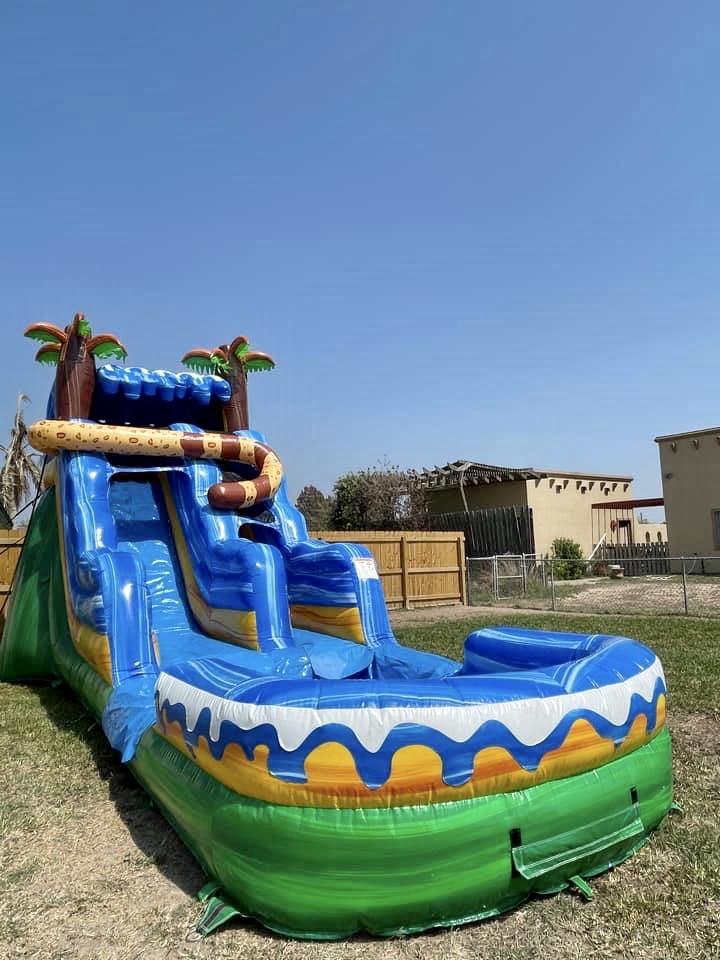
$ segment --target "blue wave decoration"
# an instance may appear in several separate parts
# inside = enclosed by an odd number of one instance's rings
[[[221,377],[187,372],[174,373],[163,370],[151,370],[136,366],[123,367],[113,364],[105,364],[97,369],[96,378],[96,389],[107,395],[121,395],[129,399],[156,398],[169,403],[178,400],[190,400],[201,405],[208,405],[213,398],[223,403],[229,401],[231,394],[230,384]]]
[[[218,740],[214,742],[210,735],[211,714],[209,708],[202,708],[193,731],[188,729],[184,703],[171,704],[167,699],[158,704],[158,716],[164,716],[168,722],[178,722],[183,729],[185,742],[194,750],[201,736],[205,739],[214,758],[219,761],[230,743],[240,746],[249,761],[253,758],[256,747],[263,745],[269,748],[268,768],[272,775],[287,782],[305,783],[304,762],[313,749],[325,743],[338,743],[348,748],[353,755],[359,775],[370,790],[382,787],[390,777],[392,758],[397,750],[408,745],[430,746],[442,758],[443,780],[448,786],[461,786],[471,779],[475,754],[486,747],[501,747],[507,749],[518,763],[529,772],[536,770],[545,754],[563,745],[574,722],[580,719],[587,720],[602,738],[612,739],[617,746],[626,738],[635,719],[641,715],[646,715],[649,733],[656,729],[658,700],[666,691],[664,683],[658,678],[650,701],[636,693],[631,696],[628,717],[623,724],[615,725],[598,713],[581,708],[569,711],[549,735],[538,744],[528,745],[517,739],[500,720],[488,720],[467,740],[460,743],[425,725],[409,723],[399,725],[390,732],[378,753],[369,752],[346,725],[332,723],[315,729],[295,751],[287,751],[281,747],[275,728],[270,724],[262,724],[250,730],[243,730],[229,720],[222,720]]]
[[[107,364],[98,368],[91,412],[92,419],[113,423],[128,423],[138,426],[165,427],[174,421],[187,420],[209,430],[222,430],[222,407],[230,399],[231,389],[227,382],[219,377],[188,372],[174,373],[163,370],[150,370],[140,367],[123,367],[112,364]]]

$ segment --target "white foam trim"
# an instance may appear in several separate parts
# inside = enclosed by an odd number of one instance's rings
[[[664,681],[662,666],[657,658],[647,669],[624,681],[584,691],[555,696],[452,706],[430,706],[323,708],[254,704],[227,700],[165,673],[160,674],[156,687],[161,708],[166,701],[171,705],[182,704],[185,708],[188,731],[195,730],[201,710],[207,708],[211,710],[210,738],[217,743],[222,722],[228,720],[244,731],[266,724],[274,726],[282,749],[289,751],[297,749],[313,731],[327,724],[341,724],[352,730],[364,748],[377,753],[393,728],[404,723],[420,724],[436,731],[459,743],[466,741],[485,723],[492,720],[502,723],[515,738],[527,746],[533,746],[545,740],[570,711],[581,710],[597,713],[613,725],[623,725],[628,719],[633,694],[639,694],[645,701],[651,701],[658,677]]]

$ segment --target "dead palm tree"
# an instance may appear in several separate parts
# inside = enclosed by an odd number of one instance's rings
[[[38,362],[57,365],[55,388],[55,417],[59,419],[89,418],[95,382],[95,358],[103,359],[114,358],[124,359],[127,354],[126,347],[115,337],[108,334],[100,334],[93,337],[90,325],[82,313],[77,313],[72,322],[63,330],[54,324],[44,323],[33,324],[26,329],[24,336],[43,342],[35,357]]]
[[[34,454],[27,440],[27,430],[23,415],[23,404],[30,399],[24,394],[19,394],[8,446],[0,445],[0,449],[5,453],[5,460],[0,472],[0,501],[9,518],[13,518],[17,514],[24,502],[30,499],[38,485],[41,473],[37,455]]]
[[[231,344],[221,346],[211,350],[197,348],[190,351],[184,355],[181,362],[189,368],[197,371],[221,376],[229,382],[231,387],[231,398],[223,407],[224,429],[228,432],[249,429],[249,416],[247,392],[247,373],[274,369],[275,361],[267,354],[251,350],[247,338],[240,336],[234,339]]]

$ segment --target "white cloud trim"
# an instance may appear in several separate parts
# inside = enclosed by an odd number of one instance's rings
[[[341,724],[352,730],[362,745],[370,752],[377,752],[393,728],[404,723],[421,724],[460,743],[466,741],[485,723],[492,720],[501,722],[515,738],[527,746],[533,746],[545,740],[569,712],[580,709],[597,713],[613,725],[622,725],[628,720],[632,695],[638,694],[647,701],[651,701],[657,679],[665,680],[661,664],[657,658],[647,669],[624,681],[576,693],[499,702],[448,706],[430,706],[323,708],[254,704],[227,700],[165,673],[160,674],[156,687],[161,708],[166,701],[171,705],[182,704],[185,708],[188,731],[194,731],[202,708],[211,710],[210,738],[217,743],[222,722],[227,720],[246,731],[267,723],[275,728],[281,747],[288,752],[297,749],[312,732],[326,724]]]

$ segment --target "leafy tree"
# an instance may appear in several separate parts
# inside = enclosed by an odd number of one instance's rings
[[[57,365],[55,384],[55,417],[59,419],[88,418],[95,384],[95,359],[126,358],[127,350],[117,338],[109,334],[92,335],[91,328],[83,313],[77,313],[72,322],[64,330],[53,324],[41,322],[30,325],[25,332],[25,336],[43,343],[34,357],[40,363]]]
[[[22,406],[29,398],[21,393],[18,398],[15,416],[8,445],[0,445],[0,449],[5,453],[5,460],[0,472],[0,502],[9,519],[16,515],[25,501],[32,497],[40,479],[40,469],[37,456],[32,451],[27,439],[27,431]]]
[[[332,528],[338,530],[358,530],[377,529],[371,518],[373,511],[373,486],[371,470],[359,472],[348,473],[341,476],[336,480],[333,488],[334,502],[332,514]]]
[[[181,362],[191,369],[220,376],[230,382],[232,393],[230,399],[223,409],[224,426],[226,431],[232,432],[249,429],[249,413],[247,393],[247,372],[272,370],[275,366],[275,361],[267,354],[251,350],[246,337],[238,336],[228,345],[224,345],[211,350],[195,348],[184,355]]]
[[[555,577],[560,580],[571,580],[583,577],[586,565],[583,559],[582,550],[579,544],[568,538],[558,538],[553,541],[553,572]]]
[[[380,530],[425,529],[429,526],[425,492],[415,483],[412,476],[398,467],[385,462],[374,468],[343,475],[336,480],[334,487],[334,505],[332,513],[332,525],[335,530]]]
[[[309,530],[326,530],[331,529],[332,517],[334,502],[333,498],[324,494],[314,485],[306,485],[299,493],[296,503],[296,508],[303,513]]]

